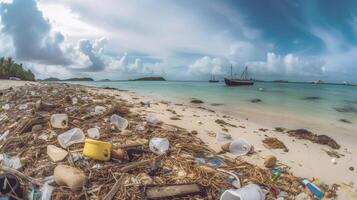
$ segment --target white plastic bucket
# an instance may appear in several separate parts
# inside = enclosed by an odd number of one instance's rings
[[[265,198],[265,194],[259,186],[255,184],[249,184],[239,189],[230,189],[225,191],[221,196],[220,200],[264,200]]]

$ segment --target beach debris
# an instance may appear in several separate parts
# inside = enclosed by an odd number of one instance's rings
[[[155,116],[156,115],[150,114],[148,116],[147,114],[146,120],[149,124],[154,125],[156,125],[162,122]]]
[[[68,124],[68,115],[66,114],[53,114],[50,119],[51,125],[54,128],[67,128]]]
[[[35,106],[36,110],[41,111],[50,111],[60,106],[58,105],[52,104],[47,102],[41,101],[43,100],[38,100],[37,102],[36,100]]]
[[[224,161],[219,157],[217,156],[213,156],[212,158],[207,161],[207,165],[208,164],[211,166],[216,167],[220,167],[224,165]]]
[[[127,122],[129,121],[124,118],[119,116],[120,115],[114,114],[110,117],[110,121],[112,125],[113,124],[118,130],[125,130],[127,127],[129,123]]]
[[[103,114],[106,110],[107,109],[103,106],[95,106],[94,110],[94,114],[98,114],[96,115]]]
[[[354,171],[354,167],[352,166],[350,166],[349,169],[350,171]]]
[[[168,151],[169,147],[169,140],[166,138],[161,138],[155,137],[151,139],[149,143],[149,147],[152,152],[158,155],[160,155],[164,154]]]
[[[337,164],[336,158],[332,158],[331,161],[332,164]]]
[[[242,138],[238,138],[231,142],[229,146],[229,152],[237,156],[241,156],[245,155],[249,153],[252,147],[246,140]]]
[[[315,143],[329,146],[334,149],[339,149],[340,147],[340,145],[334,140],[328,136],[326,135],[317,135],[305,129],[295,129],[297,130],[292,130],[288,131],[289,136],[291,136],[300,139],[304,139],[309,140]]]
[[[351,124],[352,124],[352,122],[346,119],[339,119],[339,121],[344,123]]]
[[[85,199],[140,199],[143,193],[137,185],[147,188],[146,184],[158,184],[162,186],[193,183],[204,185],[203,191],[207,194],[201,199],[219,199],[223,190],[227,188],[239,188],[240,184],[236,183],[232,175],[220,171],[222,167],[212,167],[207,163],[216,156],[217,152],[188,130],[175,126],[162,123],[152,124],[146,121],[145,114],[152,111],[130,109],[140,107],[139,101],[132,102],[130,98],[126,99],[117,91],[112,91],[113,95],[107,95],[98,88],[56,83],[39,83],[35,85],[27,85],[15,90],[1,90],[3,94],[0,98],[1,105],[11,101],[11,105],[8,111],[1,113],[1,131],[10,130],[10,134],[2,142],[1,150],[11,156],[16,155],[21,156],[22,167],[17,170],[6,166],[2,160],[0,167],[1,172],[14,174],[21,179],[20,184],[24,191],[30,191],[33,198],[47,190],[49,191],[44,198],[61,199],[81,198]],[[109,141],[116,147],[109,150],[111,161],[105,162],[84,158],[82,150],[85,143],[74,144],[66,148],[68,156],[60,162],[67,167],[72,166],[88,176],[88,184],[82,192],[71,191],[65,184],[46,184],[47,176],[53,174],[50,170],[54,169],[59,163],[52,162],[51,158],[42,150],[49,145],[61,146],[56,144],[58,139],[58,130],[53,130],[50,123],[50,116],[59,113],[67,114],[70,121],[65,130],[75,128],[86,130],[95,127],[101,130],[100,136],[105,142]],[[304,187],[294,187],[294,183],[299,184],[299,179],[286,169],[283,177],[276,181],[271,179],[275,176],[273,170],[267,170],[238,158],[231,158],[231,156],[219,156],[220,158],[211,160],[224,162],[223,168],[241,177],[242,185],[254,183],[270,189],[275,185],[287,193],[286,199],[294,199],[295,195],[304,191]],[[113,134],[110,123],[110,117],[114,114],[124,117],[132,123],[126,129],[127,134]],[[149,140],[156,137],[165,138],[169,141],[169,152],[159,155],[150,151],[149,146]],[[30,103],[40,101],[41,97],[52,105],[38,110]],[[107,109],[102,114],[94,114],[96,104],[102,106]],[[334,197],[336,193],[333,186],[322,187],[325,192],[330,191]],[[20,104],[28,103],[27,112],[17,110]],[[267,192],[267,199],[276,199],[272,192]],[[72,97],[78,98],[78,104],[73,106]],[[190,198],[201,198],[193,194],[184,196]],[[59,91],[55,96],[52,92],[53,87]],[[41,125],[42,129],[38,131],[36,125]],[[119,149],[117,158],[113,152]],[[200,158],[203,164],[195,163]],[[33,95],[25,91],[33,91],[35,95]],[[73,179],[72,174],[67,177]]]
[[[85,136],[83,132],[80,128],[73,128],[57,136],[58,141],[60,145],[64,148],[66,148],[73,144],[77,143],[81,143],[84,142]]]
[[[19,169],[22,167],[21,161],[19,157],[18,156],[14,156],[10,158],[8,156],[6,153],[3,153],[2,156],[2,163],[6,166],[10,168],[18,170]]]
[[[43,186],[41,188],[41,200],[51,200],[52,193],[54,189],[54,187],[50,185],[49,186],[49,182],[45,182]]]
[[[334,107],[334,108],[337,112],[346,113],[357,113],[357,108],[349,105],[344,105],[346,106],[338,107]]]
[[[54,170],[54,179],[57,185],[65,185],[69,187],[72,191],[77,191],[82,189],[86,182],[86,177],[84,173],[80,170],[76,168],[70,166],[64,165],[58,165]]]
[[[197,184],[175,184],[173,185],[168,185],[150,186],[146,187],[145,192],[145,198],[150,199],[162,199],[180,197],[187,197],[191,195],[198,195],[203,194],[203,189]]]
[[[269,155],[265,157],[264,162],[264,166],[268,168],[271,168],[275,166],[277,161],[277,158],[273,155]]]
[[[253,103],[257,103],[262,102],[262,100],[257,98],[253,99],[251,99],[250,102]]]
[[[236,125],[232,124],[229,123],[224,121],[225,120],[220,119],[216,119],[215,122],[220,125],[222,126],[225,125],[232,127],[238,127]]]
[[[288,150],[284,143],[278,139],[274,137],[268,137],[266,138],[262,141],[268,148],[273,149],[282,149],[286,152],[288,152]]]
[[[279,127],[275,127],[274,131],[275,130],[277,132],[284,132],[285,130],[285,128]]]
[[[313,96],[306,96],[308,97],[303,97],[302,100],[306,100],[313,101],[321,100],[322,98],[321,97]]]
[[[43,128],[41,124],[37,124],[33,126],[32,127],[31,132],[34,132],[32,133],[37,132],[39,131],[43,129],[41,128]]]
[[[171,118],[170,116],[170,120],[182,120],[180,118],[176,116],[172,116]]]
[[[209,105],[216,106],[221,106],[225,104],[221,103],[212,103]]]
[[[248,184],[239,189],[229,189],[223,192],[221,196],[220,200],[260,200],[265,200],[265,194],[259,185],[255,184]]]
[[[11,130],[7,130],[2,134],[0,136],[0,142],[7,139],[5,138],[9,135],[10,131]]]
[[[19,181],[16,176],[15,176],[11,174],[0,174],[0,186],[1,184],[0,191],[0,199],[4,199],[5,200],[10,199],[8,200],[19,199],[23,199],[23,192]]]
[[[218,132],[220,133],[216,133],[216,140],[219,142],[223,142],[232,140],[232,136],[230,134],[226,133]]]
[[[61,148],[57,147],[53,145],[48,145],[47,148],[47,154],[53,162],[55,162],[62,161],[68,154],[69,153]]]
[[[28,108],[28,104],[26,103],[24,104],[20,104],[18,107],[19,110],[26,110]]]
[[[229,147],[231,143],[232,142],[228,142],[221,145],[221,147],[222,151],[225,152],[229,152]]]
[[[85,139],[85,144],[83,150],[83,155],[87,157],[95,160],[108,161],[110,158],[110,154],[112,145],[110,143],[92,139]]]
[[[197,99],[193,99],[189,102],[196,104],[200,104],[205,103],[201,100]]]
[[[303,192],[299,193],[299,194],[295,196],[295,200],[312,200],[312,199],[307,193]]]
[[[9,110],[10,109],[10,105],[11,104],[7,103],[3,105],[2,108],[4,110]]]
[[[148,107],[152,106],[151,105],[151,101],[150,100],[146,100],[146,101],[139,102],[142,103],[140,104],[147,108]]]
[[[112,159],[123,160],[125,159],[125,154],[126,154],[125,150],[121,149],[122,148],[118,148],[116,149],[112,149],[111,152],[111,157]],[[130,161],[132,158],[132,153],[129,157],[128,155]]]
[[[309,190],[313,193],[315,197],[320,199],[321,198],[325,195],[324,194],[319,187],[318,187],[313,183],[309,180],[307,179],[302,179],[300,182],[300,183],[308,188],[309,188]]]
[[[95,128],[91,128],[87,130],[87,135],[91,138],[95,139],[99,139],[100,137],[100,133],[98,128],[94,127]]]

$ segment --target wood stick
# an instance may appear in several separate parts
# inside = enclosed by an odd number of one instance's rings
[[[104,198],[103,200],[112,200],[115,195],[118,191],[120,187],[121,186],[125,176],[125,174],[122,174],[121,176],[116,182],[113,186],[112,188],[107,194]]]
[[[36,185],[41,186],[43,185],[43,181],[38,179],[33,178],[24,174],[23,173],[18,171],[19,170],[15,170],[15,169],[0,165],[0,170],[5,172],[13,174],[23,179],[25,179]]]
[[[149,160],[144,160],[135,162],[131,162],[129,165],[125,166],[122,169],[121,167],[121,172],[125,172],[130,171],[130,170],[142,165],[146,165],[152,162],[154,160],[150,159],[147,159]]]

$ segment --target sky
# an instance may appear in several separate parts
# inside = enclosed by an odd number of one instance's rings
[[[152,75],[161,75],[170,80],[208,80],[211,73],[221,78],[228,74],[232,63],[235,73],[240,73],[246,65],[252,77],[256,79],[272,80],[279,79],[302,81],[324,80],[334,82],[348,81],[357,84],[357,1],[351,0],[340,1],[336,0],[225,0],[218,1],[210,0],[158,0],[154,1],[134,0],[75,0],[0,0],[0,56],[10,56],[34,72],[37,78],[55,77],[59,78],[82,77],[91,77],[96,80],[111,79],[120,80]]]

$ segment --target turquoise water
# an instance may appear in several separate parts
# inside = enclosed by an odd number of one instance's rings
[[[203,100],[208,103],[221,103],[226,107],[232,108],[237,110],[242,109],[250,109],[265,112],[289,114],[303,118],[317,118],[329,122],[337,123],[339,119],[345,119],[353,123],[357,123],[357,86],[317,84],[283,83],[271,83],[257,82],[252,86],[230,87],[226,87],[223,82],[218,83],[167,81],[163,82],[147,81],[122,81],[120,82],[75,82],[83,85],[102,86],[106,86],[129,90],[139,94],[170,100],[184,101],[188,102],[190,98],[197,98]],[[318,97],[318,100],[304,100],[305,97]],[[258,103],[253,103],[249,100],[258,98],[262,100]],[[339,112],[334,108],[340,108],[339,110],[350,112]]]

